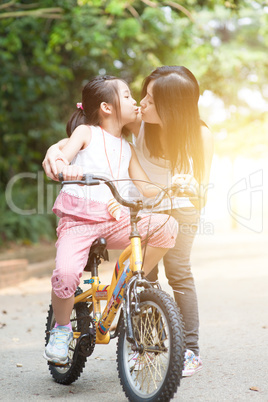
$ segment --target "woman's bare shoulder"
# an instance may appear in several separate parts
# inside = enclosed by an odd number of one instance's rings
[[[213,142],[213,134],[212,132],[207,125],[201,125],[201,136],[203,141],[206,142]]]

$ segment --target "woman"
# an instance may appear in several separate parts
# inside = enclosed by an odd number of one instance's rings
[[[164,66],[156,69],[145,79],[142,91],[141,112],[142,124],[139,119],[129,127],[135,136],[136,152],[140,163],[151,181],[164,186],[171,184],[172,179],[186,189],[190,187],[196,191],[197,196],[191,199],[174,197],[172,201],[172,211],[170,201],[166,200],[158,207],[157,211],[171,214],[179,222],[179,231],[174,249],[169,250],[164,258],[165,273],[174,292],[174,297],[180,309],[185,323],[186,349],[183,376],[189,376],[202,369],[202,364],[199,354],[199,319],[197,298],[193,276],[191,271],[190,256],[193,242],[198,226],[200,211],[206,202],[206,198],[213,152],[213,139],[211,133],[205,124],[200,120],[198,108],[199,88],[196,78],[188,69],[182,66]],[[55,159],[61,157],[59,146],[63,145],[63,139],[61,144],[52,146],[49,150],[43,163],[47,175],[54,178],[57,173],[55,165]],[[151,279],[155,279],[155,275],[150,274]]]

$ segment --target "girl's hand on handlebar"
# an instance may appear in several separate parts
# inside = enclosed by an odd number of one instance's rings
[[[83,176],[83,170],[81,166],[73,165],[67,165],[69,166],[64,166],[64,168],[62,170],[63,180],[66,181],[78,180],[82,180]]]
[[[192,175],[188,174],[175,174],[172,178],[172,185],[178,186],[180,190],[180,192],[185,193],[189,193],[193,195],[197,195],[199,192],[199,185],[195,178]]]

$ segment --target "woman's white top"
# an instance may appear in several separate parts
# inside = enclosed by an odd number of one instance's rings
[[[170,162],[164,159],[150,156],[150,153],[146,146],[145,140],[144,127],[144,122],[142,122],[141,128],[137,138],[133,137],[133,142],[137,156],[142,167],[151,181],[156,184],[160,185],[162,187],[170,186],[171,184],[172,175]],[[188,198],[184,197],[172,197],[172,208],[178,208],[193,207],[193,205]],[[169,198],[165,198],[158,207],[154,208],[154,211],[160,211],[169,210],[171,207],[171,201]],[[192,161],[190,161],[191,168],[189,172],[176,171],[175,173],[186,173],[193,174]],[[138,190],[133,187],[130,194],[137,197],[138,193]]]
[[[91,132],[91,140],[88,146],[84,149],[79,151],[78,153],[71,163],[83,167],[83,174],[88,173],[98,176],[102,176],[109,179],[129,179],[129,172],[128,174],[129,165],[132,154],[130,144],[122,137],[122,153],[121,150],[121,138],[116,137],[103,130],[105,141],[103,139],[102,129],[98,126],[90,126]],[[113,196],[109,188],[104,184],[93,186],[82,186],[75,184],[68,185],[64,185],[62,191],[73,196],[103,203],[107,203]],[[114,182],[120,194],[124,198],[129,198],[128,195],[130,183],[129,181],[118,182]],[[121,155],[121,162],[120,159],[120,153]]]

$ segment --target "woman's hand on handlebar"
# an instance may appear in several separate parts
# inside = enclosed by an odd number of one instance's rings
[[[44,159],[42,163],[43,168],[47,176],[53,180],[59,181],[58,180],[58,173],[57,166],[56,164],[57,160],[61,160],[66,166],[70,164],[58,146],[58,144],[54,144],[48,149]]]

